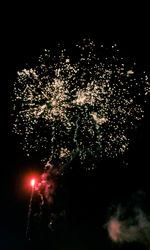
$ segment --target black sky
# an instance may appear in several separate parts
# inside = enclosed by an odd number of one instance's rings
[[[108,45],[115,43],[119,44],[121,53],[136,60],[139,72],[145,69],[150,72],[150,49],[149,24],[146,9],[139,6],[138,10],[133,6],[128,5],[117,8],[117,6],[97,6],[86,9],[86,6],[78,7],[72,5],[71,10],[60,6],[58,12],[58,6],[43,9],[39,7],[38,12],[33,7],[33,10],[26,6],[21,10],[12,11],[9,7],[10,14],[7,15],[7,25],[4,26],[4,34],[2,37],[4,44],[1,48],[5,55],[6,65],[2,85],[7,85],[8,99],[8,111],[4,111],[2,117],[6,117],[6,112],[8,115],[8,126],[4,124],[2,132],[2,158],[1,162],[2,166],[2,194],[3,200],[1,207],[1,215],[2,215],[0,232],[2,236],[0,250],[16,250],[31,249],[24,246],[25,242],[24,239],[26,219],[29,198],[29,194],[24,193],[24,189],[20,187],[22,178],[31,168],[37,170],[41,167],[40,159],[37,158],[27,159],[16,138],[11,132],[10,99],[12,88],[12,84],[15,79],[17,70],[23,67],[35,57],[39,56],[42,49],[47,48],[56,47],[58,43],[64,43],[65,46],[69,46],[72,42],[80,40],[85,37],[89,37],[94,39],[98,42]],[[150,148],[149,149],[150,132],[149,105],[145,108],[145,117],[138,132],[136,141],[132,147],[128,158],[130,163],[127,167],[120,167],[119,163],[104,162],[95,177],[86,177],[78,176],[78,186],[76,182],[77,175],[70,174],[69,178],[66,180],[69,191],[68,205],[72,222],[72,226],[73,234],[82,235],[81,245],[87,240],[87,244],[86,249],[97,249],[105,245],[105,249],[110,246],[99,240],[99,236],[100,226],[103,221],[103,213],[106,218],[105,212],[109,203],[116,200],[121,201],[128,198],[131,193],[135,192],[139,189],[149,194],[149,177],[148,173]],[[58,230],[58,237],[62,237],[62,232]],[[72,244],[77,240],[71,238]],[[54,233],[54,238],[57,242],[57,237]],[[91,240],[87,239],[91,233]],[[2,95],[2,99],[6,102],[5,98]],[[1,104],[5,106],[3,100]],[[76,249],[84,249],[84,245],[83,247]]]

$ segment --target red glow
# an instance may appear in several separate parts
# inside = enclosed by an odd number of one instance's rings
[[[19,169],[21,170],[16,173],[16,176],[14,180],[14,191],[17,198],[18,199],[24,202],[25,198],[27,203],[28,202],[31,195],[32,190],[36,192],[37,191],[39,190],[39,184],[41,181],[41,174],[39,170],[37,169],[40,168],[38,165],[37,166],[31,165],[26,165]],[[34,178],[35,182],[33,186],[32,185],[32,181]]]
[[[35,179],[32,179],[31,182],[31,186],[34,187],[35,185]]]
[[[32,170],[30,171],[26,171],[24,174],[23,182],[22,189],[23,187],[23,192],[26,192],[30,194],[31,193],[31,189],[32,189],[36,190],[38,187],[38,183],[40,182],[40,178],[41,176],[39,172],[37,171]]]

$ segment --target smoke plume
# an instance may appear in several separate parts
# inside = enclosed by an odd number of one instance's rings
[[[132,243],[134,242],[141,243],[149,247],[150,250],[150,218],[145,212],[140,209],[142,208],[134,208],[134,216],[132,215],[133,216],[124,217],[125,209],[124,209],[120,206],[118,206],[115,213],[109,220],[107,224],[107,228],[109,236],[112,241],[116,243]]]

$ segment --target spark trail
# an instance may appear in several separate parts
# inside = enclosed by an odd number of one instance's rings
[[[56,54],[51,50],[45,50],[36,62],[34,67],[29,67],[18,72],[18,76],[14,86],[14,109],[17,115],[14,124],[14,132],[21,135],[24,139],[23,144],[23,148],[28,154],[32,151],[44,152],[43,157],[46,161],[50,161],[53,165],[62,164],[71,161],[73,154],[77,153],[82,164],[87,166],[87,160],[91,159],[93,163],[98,160],[104,157],[114,158],[124,154],[128,150],[131,135],[144,115],[144,103],[150,91],[150,86],[146,72],[139,76],[134,69],[134,66],[130,67],[120,55],[116,45],[112,46],[110,55],[108,56],[104,48],[95,45],[93,41],[89,40],[84,40],[81,44],[75,46],[73,55],[69,55],[66,49],[62,49],[58,48]]]
[[[27,222],[26,233],[26,237],[29,241],[30,239],[30,232],[29,231],[30,227],[30,223],[32,208],[32,203],[34,190],[34,186],[33,184],[32,189],[29,205],[28,212]]]

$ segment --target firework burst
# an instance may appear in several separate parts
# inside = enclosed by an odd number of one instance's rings
[[[90,158],[90,168],[94,168],[94,162],[104,157],[114,158],[125,153],[128,149],[132,132],[144,115],[144,110],[143,105],[150,91],[150,87],[147,76],[144,72],[142,77],[135,73],[134,66],[130,68],[125,61],[119,54],[119,51],[116,45],[112,46],[108,57],[105,49],[101,46],[96,46],[92,40],[84,40],[81,44],[75,46],[73,55],[71,55],[64,49],[59,49],[55,55],[53,51],[49,50],[45,50],[38,60],[34,67],[29,67],[18,72],[18,76],[14,86],[14,109],[17,114],[14,126],[14,132],[21,135],[23,139],[23,148],[29,154],[32,150],[41,151],[43,150],[45,159],[53,164],[60,164],[62,165],[71,161],[73,157],[78,155],[82,164],[89,167],[87,163]]]

